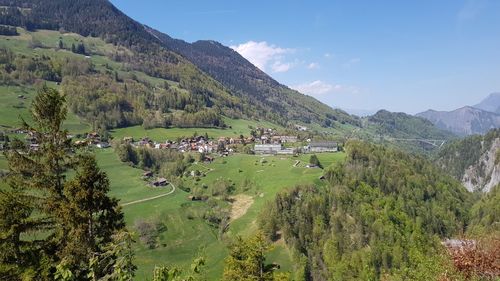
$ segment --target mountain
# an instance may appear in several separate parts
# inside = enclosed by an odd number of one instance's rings
[[[453,134],[438,128],[428,121],[428,120],[403,113],[390,112],[386,110],[380,110],[375,114],[367,118],[370,126],[374,127],[377,135],[388,136],[394,138],[415,138],[439,140],[446,140],[454,137]]]
[[[486,98],[478,104],[474,105],[473,107],[487,111],[492,112],[499,114],[500,114],[500,92],[496,92],[498,93],[493,93],[491,94]]]
[[[191,44],[182,40],[172,38],[165,34],[146,26],[146,30],[161,41],[169,49],[180,54],[225,86],[238,96],[250,102],[289,119],[301,120],[305,122],[325,120],[338,121],[358,126],[360,121],[339,109],[332,109],[310,96],[304,95],[281,84],[255,66],[231,48],[225,46],[218,42],[210,40],[197,41]]]
[[[482,191],[487,192],[500,183],[500,129],[495,129],[482,136],[480,135],[470,136],[463,139],[453,141],[447,144],[440,150],[435,162],[440,168],[462,182],[465,187],[470,191]]]
[[[432,122],[438,127],[452,132],[459,135],[483,134],[492,129],[500,127],[500,115],[492,112],[484,111],[484,110],[468,106],[467,106],[451,111],[440,111],[430,110],[417,114],[417,116],[424,118]]]
[[[182,80],[189,84],[187,89],[193,97],[200,96],[207,101],[202,107],[219,109],[225,116],[263,119],[284,125],[295,122],[314,123],[333,127],[337,124],[346,123],[353,125],[359,124],[359,120],[340,110],[335,110],[310,97],[290,89],[274,80],[231,49],[213,41],[199,41],[192,44],[177,40],[143,25],[128,17],[106,0],[80,0],[76,1],[54,0],[0,0],[1,11],[0,24],[25,27],[28,31],[39,29],[57,30],[76,33],[84,36],[99,37],[107,42],[126,47],[135,54],[129,58],[135,61],[135,70],[140,70],[151,76],[178,82]],[[205,86],[212,83],[210,87]]]

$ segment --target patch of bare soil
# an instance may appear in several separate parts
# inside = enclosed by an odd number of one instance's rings
[[[245,194],[238,194],[238,195],[231,197],[232,201],[232,205],[230,217],[230,220],[233,221],[243,216],[254,202],[253,197],[250,196]]]

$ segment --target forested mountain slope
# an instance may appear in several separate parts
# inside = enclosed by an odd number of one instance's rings
[[[441,239],[463,232],[467,224],[469,210],[472,204],[471,196],[459,182],[442,173],[429,162],[421,158],[378,146],[356,141],[348,143],[346,161],[328,170],[325,176],[329,185],[324,188],[303,186],[281,193],[269,207],[261,221],[262,228],[271,239],[277,239],[281,234],[288,246],[297,252],[298,261],[303,263],[306,280],[416,280],[416,276],[428,271],[422,261],[436,253]]]
[[[201,69],[210,75],[244,100],[248,100],[252,104],[258,104],[268,110],[281,116],[285,119],[297,119],[307,122],[313,121],[318,122],[328,127],[334,121],[356,125],[359,125],[359,120],[339,109],[333,109],[323,104],[312,97],[304,95],[281,84],[256,67],[232,49],[214,41],[198,41],[191,44],[182,40],[174,39],[169,36],[146,26],[148,31],[162,41],[165,47],[185,57]]]
[[[457,179],[460,180],[469,191],[483,191],[487,192],[500,183],[500,129],[495,129],[483,136],[479,135],[471,136],[460,140],[456,140],[449,143],[440,150],[436,160],[437,165]]]
[[[422,154],[429,154],[433,151],[437,150],[444,141],[456,138],[454,134],[438,128],[428,121],[422,118],[399,112],[390,112],[386,110],[380,110],[374,115],[363,118],[363,129],[357,131],[357,135],[362,139],[370,141],[394,146],[409,152]]]

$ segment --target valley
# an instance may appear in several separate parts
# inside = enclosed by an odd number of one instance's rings
[[[497,93],[478,105],[451,112],[428,111],[416,115],[382,110],[360,118],[320,102],[317,95],[306,95],[275,80],[269,74],[234,49],[212,40],[182,41],[128,17],[107,0],[26,0],[20,1],[0,0],[0,237],[0,280],[127,280],[179,281],[190,280],[260,280],[265,281],[346,280],[489,281],[498,279],[499,219],[500,143]],[[279,56],[272,66],[273,71],[286,55],[305,52],[301,49],[283,49],[269,45]],[[342,67],[346,73],[360,60],[353,59]],[[309,63],[308,70],[317,70],[321,67]],[[322,56],[325,62],[333,57],[328,52]],[[330,91],[350,88],[339,84]],[[305,63],[297,60],[289,68]]]

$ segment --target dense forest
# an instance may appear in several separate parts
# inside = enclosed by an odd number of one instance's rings
[[[440,241],[446,238],[465,232],[469,221],[469,211],[473,202],[472,197],[460,183],[440,172],[429,161],[391,149],[352,140],[347,146],[347,158],[344,163],[332,167],[324,174],[329,184],[325,189],[312,186],[300,186],[279,194],[274,202],[269,205],[261,222],[262,229],[270,239],[275,240],[283,237],[288,245],[297,253],[297,261],[302,261],[304,278],[310,280],[379,280],[390,277],[394,280],[415,280],[424,265],[423,260],[437,255]]]

